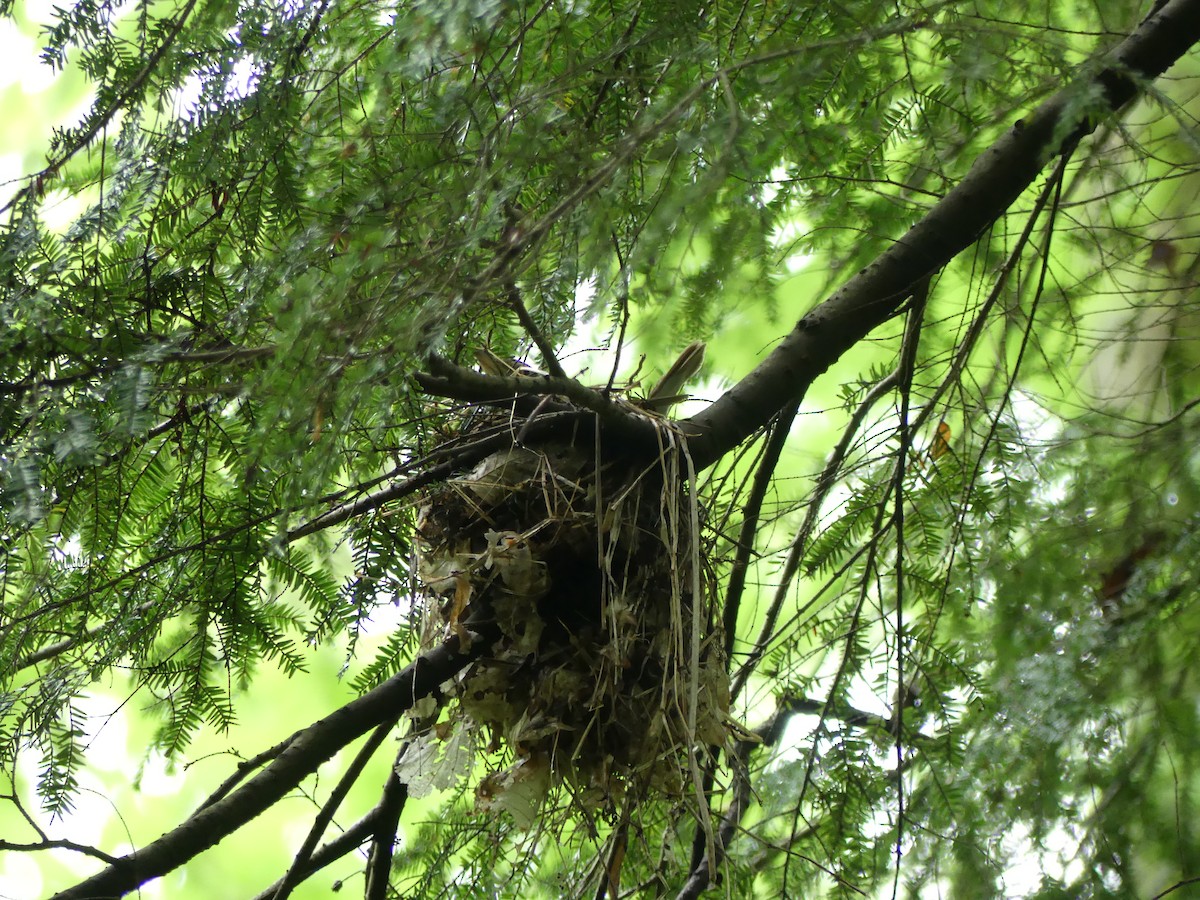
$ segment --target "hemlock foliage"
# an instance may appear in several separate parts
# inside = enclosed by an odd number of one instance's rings
[[[243,3],[185,0],[59,9],[39,37],[47,65],[84,73],[95,99],[10,193],[0,231],[0,748],[7,853],[47,849],[59,840],[96,857],[94,883],[44,869],[63,896],[116,896],[182,866],[200,881],[205,849],[301,784],[309,845],[277,833],[295,867],[255,871],[257,890],[325,896],[335,878],[367,896],[1038,896],[1150,897],[1200,880],[1200,770],[1197,392],[1197,56],[1200,2],[1103,2],[693,3],[682,0]],[[463,476],[505,445],[553,447],[565,429],[597,455],[596,482],[668,457],[703,533],[706,660],[723,658],[731,681],[727,735],[691,734],[674,791],[617,773],[600,796],[556,770],[540,788],[521,780],[522,745],[480,733],[472,744],[449,683],[496,639],[461,608],[439,611],[416,559],[437,491],[465,494]],[[257,678],[267,680],[301,733],[236,733],[247,764],[212,775],[210,803],[157,828],[167,835],[124,862],[121,836],[84,848],[72,816],[100,722],[88,698],[113,686],[154,726],[143,756],[186,766],[200,741],[237,724]],[[632,405],[692,339],[708,341],[706,366],[673,431]],[[332,648],[354,697],[338,718],[308,730],[302,674]],[[550,377],[468,372],[483,351],[527,361]],[[468,564],[498,585],[499,542]],[[446,568],[447,608],[478,590]],[[645,450],[650,435],[692,450]]]

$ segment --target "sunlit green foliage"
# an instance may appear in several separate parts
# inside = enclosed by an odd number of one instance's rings
[[[463,408],[422,395],[412,378],[433,351],[469,366],[481,346],[542,365],[525,314],[558,352],[586,385],[652,378],[693,338],[709,340],[707,400],[742,376],[793,323],[904,233],[999,136],[1142,19],[1147,2],[697,3],[680,0],[273,3],[190,0],[178,3],[79,3],[57,12],[40,37],[47,63],[86,76],[95,100],[79,124],[54,131],[45,164],[8,197],[0,239],[0,758],[17,795],[33,771],[46,823],[73,808],[91,733],[78,703],[115,676],[154,724],[147,751],[183,764],[201,734],[226,732],[262,672],[305,673],[315,653],[339,653],[346,682],[360,694],[401,670],[417,654],[412,563],[419,500],[349,506],[439,465],[434,449],[458,427]],[[933,279],[910,378],[900,364],[906,315],[882,325],[808,393],[781,459],[750,551],[733,640],[734,718],[756,729],[778,714],[782,738],[737,757],[732,742],[712,781],[710,807],[717,822],[748,777],[751,797],[718,867],[728,896],[890,896],[895,882],[904,896],[1147,896],[1200,874],[1197,647],[1196,250],[1195,80],[1164,81],[1035,184],[977,244]],[[637,796],[596,816],[561,793],[555,834],[476,812],[466,770],[449,791],[406,810],[392,876],[403,895],[594,896],[620,842],[622,889],[674,895],[697,863],[697,805]],[[762,440],[705,472],[702,500],[723,586],[733,570]],[[854,425],[835,469],[818,477],[847,426]],[[931,453],[939,419],[949,425],[948,453]],[[272,733],[237,751],[248,757],[284,736]],[[1093,115],[1096,98],[1080,94],[1071,115]],[[369,633],[384,612],[398,624],[386,637]]]

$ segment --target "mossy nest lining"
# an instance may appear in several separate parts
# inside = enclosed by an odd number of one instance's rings
[[[475,790],[480,806],[506,805],[505,793],[543,794],[552,785],[568,783],[575,799],[593,807],[622,796],[631,787],[680,795],[696,776],[695,755],[699,747],[724,744],[728,731],[728,682],[717,618],[712,610],[713,582],[698,524],[700,516],[688,483],[685,452],[671,424],[661,420],[662,451],[656,460],[633,463],[626,456],[599,461],[594,438],[552,440],[536,448],[513,445],[489,455],[470,472],[447,481],[426,493],[418,522],[419,579],[426,597],[426,634],[430,643],[452,634],[469,643],[467,624],[494,622],[499,635],[489,652],[446,688],[462,715],[450,714],[460,746],[464,732],[510,755],[508,768],[490,774]],[[496,424],[496,418],[480,417],[476,429]]]

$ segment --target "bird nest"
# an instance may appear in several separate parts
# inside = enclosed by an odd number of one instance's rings
[[[482,624],[498,635],[485,654],[442,691],[458,708],[406,758],[410,787],[449,786],[482,748],[499,752],[501,761],[476,786],[477,807],[507,809],[526,825],[551,787],[567,785],[575,802],[597,808],[635,789],[639,797],[649,790],[679,796],[697,779],[696,754],[701,747],[724,744],[728,731],[728,683],[699,508],[688,477],[684,444],[671,423],[656,418],[662,440],[657,460],[599,459],[596,440],[552,439],[535,448],[513,444],[484,458],[472,471],[439,484],[426,493],[418,522],[419,579],[425,598],[426,644],[457,636],[465,650]],[[480,431],[498,421],[482,415],[473,424]]]

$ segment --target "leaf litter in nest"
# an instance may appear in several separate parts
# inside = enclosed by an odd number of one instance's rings
[[[700,536],[694,495],[684,489],[686,459],[671,424],[658,418],[664,449],[657,460],[633,462],[626,456],[597,461],[592,441],[553,440],[536,449],[513,445],[490,455],[469,472],[428,490],[418,520],[419,581],[426,599],[426,632],[432,642],[442,632],[469,642],[467,622],[494,622],[500,635],[487,654],[444,687],[444,695],[457,701],[452,744],[427,730],[412,755],[439,785],[447,785],[446,770],[434,761],[451,755],[461,762],[463,742],[473,735],[477,747],[503,751],[504,765],[482,779],[476,790],[477,810],[507,810],[518,825],[528,826],[552,786],[567,785],[575,802],[594,808],[651,791],[676,797],[699,784],[696,754],[706,746],[724,744],[729,734],[728,683],[717,616],[712,612],[713,580]],[[496,424],[497,418],[476,415],[472,431]]]

